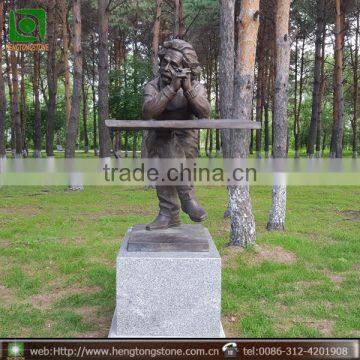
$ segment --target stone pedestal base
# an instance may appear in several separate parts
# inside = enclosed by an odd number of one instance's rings
[[[179,337],[216,338],[224,336],[220,321],[221,303],[221,259],[208,231],[204,228],[204,233],[209,243],[209,252],[191,252],[187,251],[177,252],[160,251],[160,252],[128,251],[128,243],[131,232],[135,229],[129,229],[117,258],[117,283],[116,308],[109,337]],[[198,225],[181,225],[181,231],[193,233],[191,228]],[[155,232],[151,232],[153,237]]]

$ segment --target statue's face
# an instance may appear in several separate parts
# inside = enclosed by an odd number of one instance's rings
[[[183,55],[178,51],[170,49],[168,49],[165,54],[161,61],[160,66],[160,72],[161,78],[164,84],[170,84],[170,83],[172,79],[172,74],[174,74],[177,68],[178,69],[182,69],[183,67],[182,61],[183,59]]]

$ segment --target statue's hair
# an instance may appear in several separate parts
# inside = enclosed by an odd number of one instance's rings
[[[165,55],[165,54],[168,49],[176,50],[182,53],[183,57],[183,64],[185,68],[190,68],[192,75],[196,77],[200,74],[201,70],[200,64],[196,53],[192,45],[185,41],[180,39],[175,39],[168,41],[164,42],[163,46],[159,52],[160,62]]]

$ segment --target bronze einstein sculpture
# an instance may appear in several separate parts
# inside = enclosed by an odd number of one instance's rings
[[[201,70],[196,52],[192,46],[186,41],[175,39],[164,43],[163,47],[159,53],[160,65],[160,76],[146,84],[144,94],[143,115],[144,119],[169,120],[191,120],[194,116],[200,119],[209,118],[211,109],[204,87],[196,80]],[[146,226],[147,230],[165,229],[180,225],[179,213],[181,208],[194,222],[201,222],[207,218],[207,213],[201,206],[195,196],[194,186],[190,185],[156,185],[160,211],[155,220]],[[180,158],[193,159],[198,156],[198,130],[190,129],[151,129],[149,133],[146,142],[149,158]]]

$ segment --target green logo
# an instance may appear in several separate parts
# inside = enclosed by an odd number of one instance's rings
[[[9,38],[10,42],[21,43],[28,43],[41,42],[45,40],[46,30],[46,13],[44,9],[19,9],[15,11],[10,9],[9,16]]]
[[[9,343],[8,346],[8,357],[23,357],[24,355],[24,343]]]

